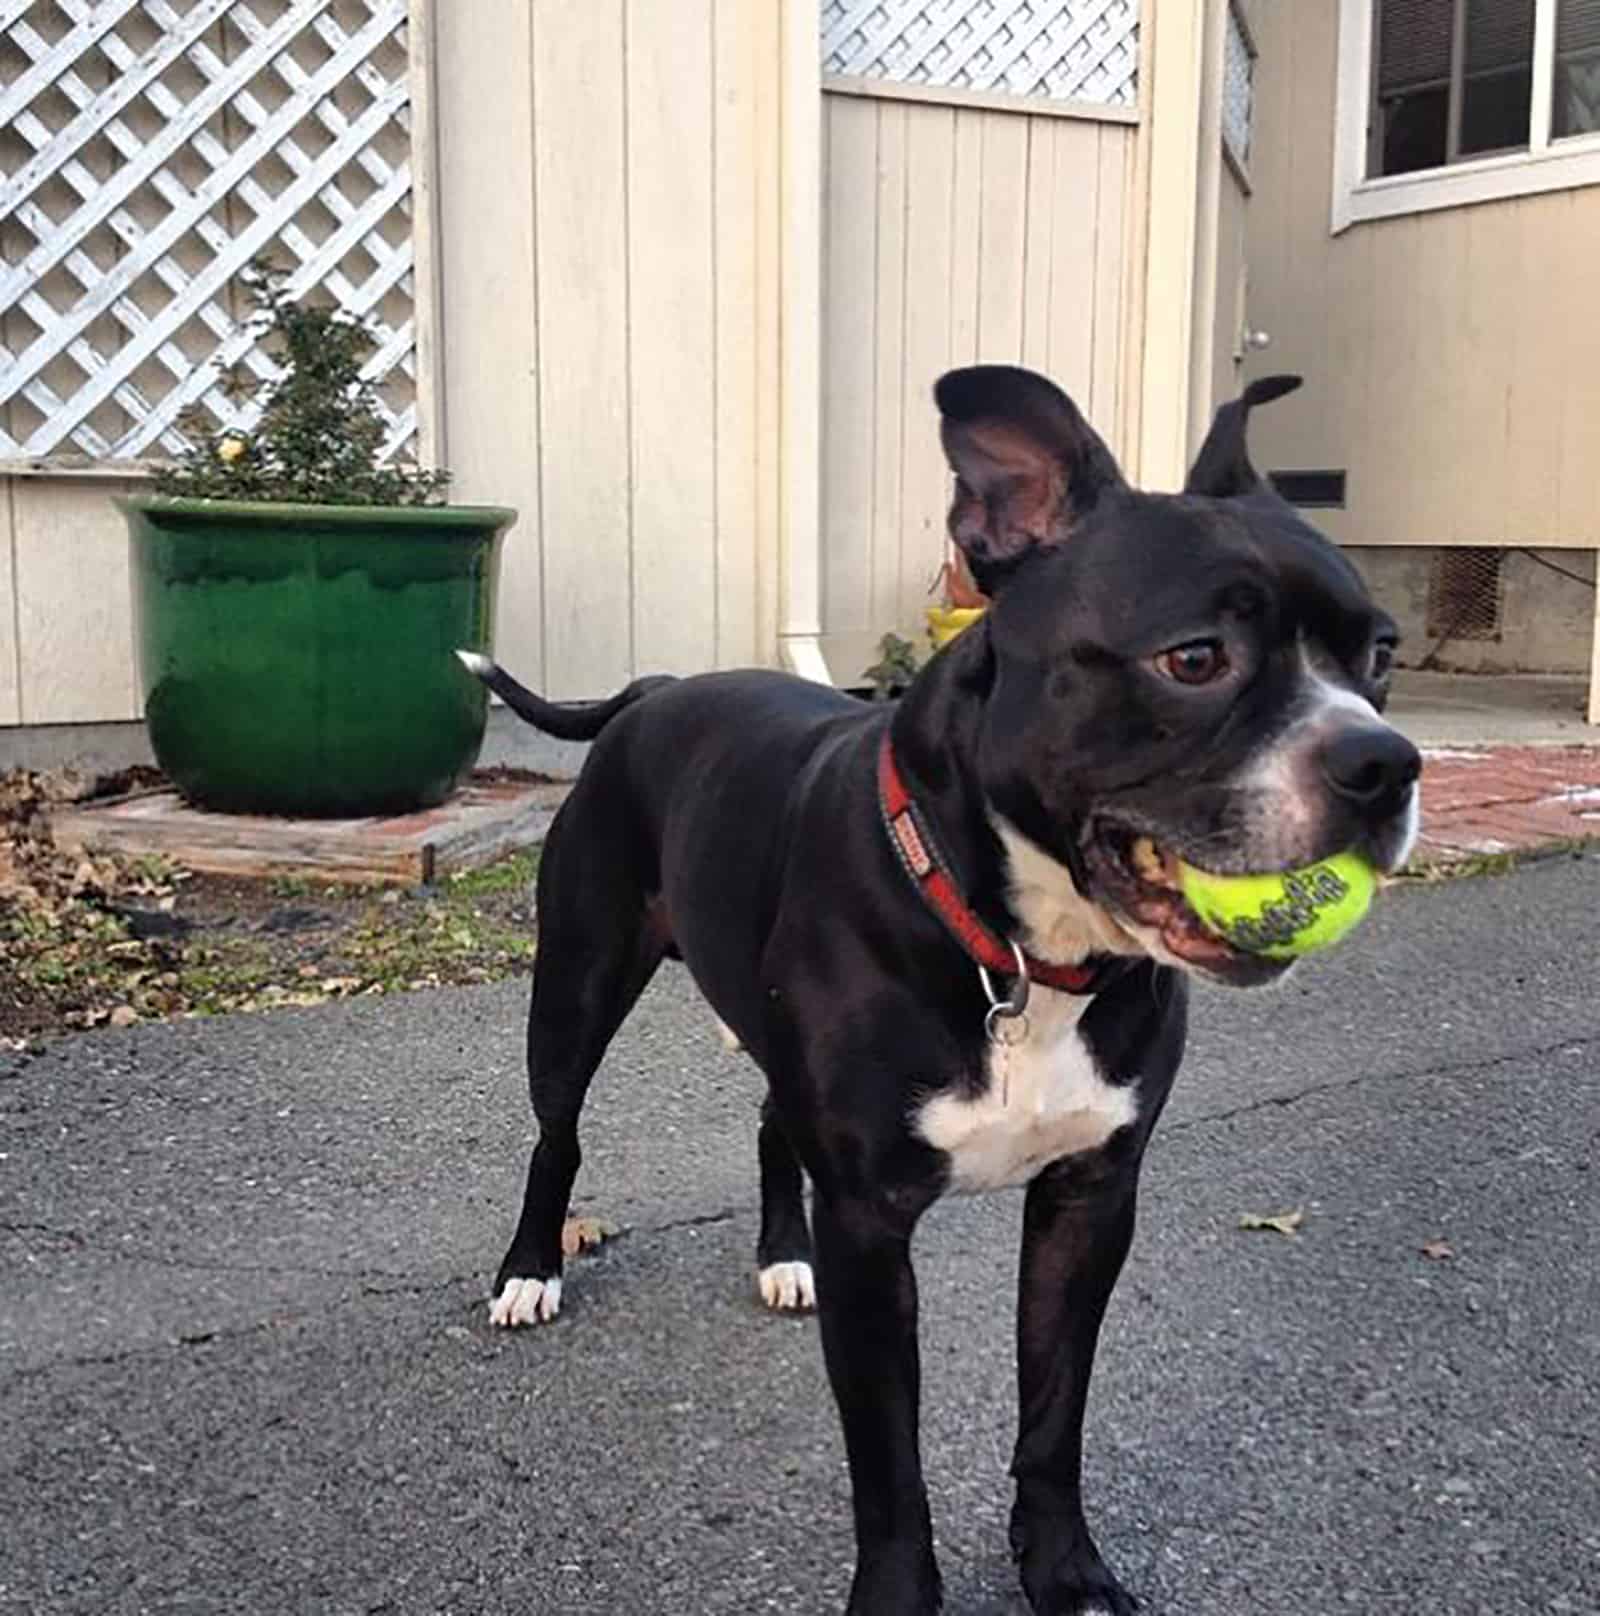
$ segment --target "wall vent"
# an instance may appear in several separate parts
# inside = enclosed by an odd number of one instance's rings
[[[1282,498],[1295,507],[1311,509],[1343,509],[1346,502],[1346,472],[1338,470],[1275,471],[1268,474],[1271,482]]]
[[[1426,628],[1429,638],[1441,644],[1451,641],[1500,641],[1502,626],[1504,549],[1452,547],[1434,551],[1429,571]]]

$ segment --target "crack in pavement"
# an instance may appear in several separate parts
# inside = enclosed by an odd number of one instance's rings
[[[403,1294],[441,1288],[464,1280],[419,1280],[407,1272],[370,1267],[343,1268],[289,1263],[251,1263],[169,1255],[138,1247],[106,1245],[77,1231],[34,1221],[0,1221],[0,1234],[39,1235],[102,1256],[182,1271],[335,1279],[357,1282],[360,1295]],[[1289,1109],[1309,1099],[1351,1091],[1369,1085],[1465,1076],[1501,1069],[1556,1055],[1600,1052],[1600,1036],[1571,1036],[1476,1061],[1446,1063],[1364,1074],[1312,1084],[1286,1094],[1269,1095],[1221,1111],[1169,1122],[1157,1134],[1162,1139],[1231,1122],[1266,1111]],[[752,1200],[657,1222],[637,1222],[618,1230],[611,1240],[634,1234],[666,1234],[723,1224],[756,1213],[759,1204]],[[382,1281],[396,1282],[383,1288]]]
[[[363,1301],[423,1295],[483,1285],[486,1270],[432,1277],[372,1267],[341,1268],[299,1264],[248,1263],[169,1256],[144,1249],[100,1244],[79,1231],[30,1220],[0,1221],[0,1233],[59,1240],[77,1251],[183,1271],[330,1279],[350,1282],[351,1289],[314,1307],[289,1306],[252,1322],[210,1330],[195,1325],[115,1352],[53,1358],[0,1377],[0,1388],[66,1369],[119,1364],[200,1345],[228,1344],[288,1325],[299,1325]],[[1591,1055],[1600,1051],[1600,1036],[1568,1036],[1480,1060],[1444,1062],[1315,1083],[1289,1093],[1269,1096],[1203,1116],[1167,1123],[1162,1138],[1229,1123],[1260,1112],[1288,1109],[1319,1096],[1349,1092],[1367,1085],[1470,1076],[1504,1070],[1559,1055]],[[655,1222],[638,1222],[618,1231],[616,1238],[632,1235],[668,1236],[685,1231],[724,1225],[756,1214],[759,1205],[752,1200]],[[1559,1080],[1561,1073],[1547,1073],[1537,1080]]]
[[[0,1222],[0,1234],[37,1234],[82,1248],[88,1245],[86,1239],[74,1231],[58,1229],[40,1222],[7,1222]]]
[[[1157,1132],[1158,1139],[1231,1121],[1271,1109],[1286,1109],[1322,1095],[1347,1092],[1367,1085],[1466,1076],[1556,1055],[1600,1050],[1600,1035],[1585,1036],[1567,1036],[1553,1042],[1474,1061],[1456,1062],[1384,1072],[1374,1072],[1312,1084],[1286,1094],[1269,1095],[1225,1110],[1169,1122]],[[1559,1074],[1551,1073],[1545,1080],[1556,1079]]]
[[[324,1317],[361,1300],[424,1295],[466,1287],[483,1287],[488,1269],[428,1279],[382,1269],[344,1270],[289,1266],[237,1265],[146,1256],[135,1259],[180,1270],[260,1273],[356,1280],[354,1289],[314,1307],[287,1306],[265,1317],[246,1324],[208,1329],[201,1326],[177,1328],[171,1333],[116,1352],[59,1357],[0,1376],[0,1389],[64,1369],[118,1365],[184,1348],[230,1344],[271,1330]],[[723,1224],[756,1212],[755,1202],[621,1230],[612,1239],[632,1234],[670,1234],[682,1230]],[[77,1248],[103,1255],[124,1256],[128,1253],[98,1245],[73,1231],[56,1230],[45,1224],[0,1224],[0,1232],[37,1232],[72,1242]],[[473,1302],[488,1301],[486,1289]],[[595,1255],[588,1251],[572,1262]]]
[[[56,1357],[42,1363],[26,1366],[0,1378],[0,1390],[65,1369],[120,1365],[186,1348],[229,1344],[290,1325],[298,1325],[330,1315],[351,1302],[366,1298],[375,1299],[448,1290],[481,1283],[480,1273],[414,1281],[390,1287],[360,1285],[353,1293],[329,1299],[320,1307],[288,1307],[248,1323],[210,1329],[202,1326],[178,1328],[173,1333],[113,1352]]]
[[[409,1277],[403,1272],[367,1267],[343,1268],[296,1264],[252,1263],[170,1255],[135,1246],[106,1244],[75,1231],[37,1222],[0,1222],[0,1234],[35,1234],[70,1245],[76,1249],[121,1261],[186,1271],[360,1280],[366,1277],[403,1280]]]
[[[297,1263],[270,1264],[171,1255],[136,1246],[110,1245],[73,1230],[33,1221],[0,1221],[0,1234],[37,1235],[67,1244],[78,1250],[110,1258],[181,1271],[357,1280],[370,1294],[380,1294],[368,1286],[367,1281],[398,1281],[395,1292],[417,1287],[418,1283],[408,1272],[374,1267],[331,1267]],[[606,1244],[631,1234],[669,1233],[685,1229],[718,1225],[758,1210],[754,1201],[660,1222],[642,1222],[623,1227],[607,1237]],[[434,1288],[437,1282],[429,1281],[424,1288]]]
[[[717,1211],[690,1215],[657,1223],[639,1224],[620,1232],[667,1233],[685,1229],[722,1224],[758,1210],[758,1203],[752,1201],[725,1207]]]

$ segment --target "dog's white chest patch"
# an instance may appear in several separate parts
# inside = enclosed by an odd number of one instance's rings
[[[1099,1148],[1114,1133],[1137,1117],[1137,1085],[1114,1085],[1104,1079],[1077,1027],[1091,1000],[1034,986],[1028,1002],[1028,1037],[1017,1043],[991,1045],[987,1059],[987,1087],[979,1097],[942,1094],[925,1103],[917,1117],[916,1128],[927,1142],[950,1157],[950,1188],[970,1192],[1024,1183],[1056,1159]]]

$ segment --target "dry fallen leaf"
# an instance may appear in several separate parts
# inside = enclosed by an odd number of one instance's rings
[[[1439,1261],[1451,1260],[1456,1256],[1452,1246],[1445,1240],[1436,1238],[1425,1242],[1420,1248],[1421,1254],[1430,1260]]]
[[[82,801],[92,794],[95,782],[92,777],[68,766],[45,771],[38,776],[37,784],[41,795],[47,802],[68,803]]]
[[[111,1011],[108,1020],[112,1027],[121,1028],[134,1025],[139,1019],[138,1013],[132,1006],[124,1004],[118,1006]]]
[[[1256,1231],[1272,1231],[1288,1236],[1294,1235],[1304,1222],[1304,1211],[1298,1208],[1291,1211],[1274,1215],[1244,1214],[1240,1216],[1238,1226],[1241,1230]]]
[[[571,1216],[565,1222],[562,1232],[562,1250],[565,1257],[573,1257],[599,1246],[619,1233],[617,1226],[601,1219],[583,1216]]]

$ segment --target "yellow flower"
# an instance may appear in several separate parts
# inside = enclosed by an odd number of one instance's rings
[[[226,463],[232,463],[243,455],[247,446],[246,440],[241,436],[236,434],[227,434],[220,440],[216,451],[219,459]]]

